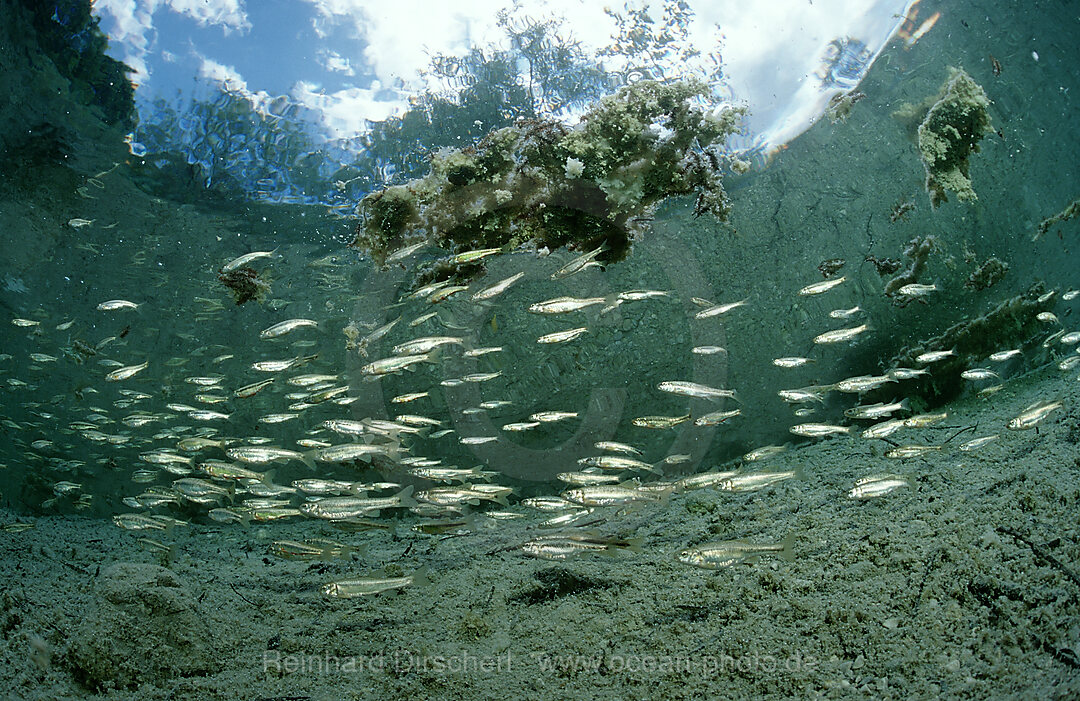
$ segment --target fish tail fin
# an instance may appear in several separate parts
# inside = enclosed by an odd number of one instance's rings
[[[402,507],[410,508],[417,505],[416,500],[412,497],[415,487],[412,485],[408,485],[395,496],[401,503]]]
[[[309,451],[300,454],[300,458],[303,463],[311,470],[315,470],[316,468],[313,458],[314,451]]]
[[[794,560],[794,552],[793,548],[795,540],[795,533],[791,532],[781,541],[782,548],[777,555],[782,559],[789,562]]]
[[[412,577],[412,586],[419,587],[425,587],[430,586],[431,582],[428,576],[429,569],[427,565],[423,565],[413,572]]]

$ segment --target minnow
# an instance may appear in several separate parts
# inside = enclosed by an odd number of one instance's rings
[[[615,485],[606,485],[586,486],[564,491],[561,496],[568,501],[585,506],[605,506],[627,504],[639,501],[649,501],[660,502],[665,501],[671,489],[660,493],[654,493],[640,490],[632,482]]]
[[[192,419],[201,421],[222,420],[227,420],[230,418],[230,414],[229,414],[207,410],[198,409],[188,412],[188,417]]]
[[[227,272],[238,269],[245,266],[249,263],[255,260],[272,256],[278,249],[271,251],[257,251],[242,255],[226,263],[221,269],[222,272]]]
[[[814,401],[824,403],[825,399],[823,392],[830,388],[824,387],[809,387],[807,388],[779,390],[777,394],[784,401],[788,403],[804,403]]]
[[[985,368],[972,368],[963,371],[961,374],[961,378],[973,381],[978,381],[990,379],[1001,379],[997,373]]]
[[[733,410],[712,412],[701,416],[694,420],[694,425],[700,427],[721,425],[730,419],[741,415],[741,410],[735,409]]]
[[[321,374],[306,374],[288,378],[286,381],[289,385],[301,387],[310,387],[314,385],[326,382],[332,382],[338,379],[339,375]]]
[[[464,437],[460,438],[460,443],[464,445],[479,445],[498,441],[500,438],[493,436],[476,436],[474,437]]]
[[[121,299],[116,299],[103,302],[97,305],[96,309],[100,311],[111,311],[123,309],[136,309],[141,305],[130,301]]]
[[[377,376],[387,374],[400,372],[420,363],[433,363],[434,361],[431,355],[427,354],[413,354],[399,356],[378,360],[363,366],[360,372],[365,375],[373,375]]]
[[[314,464],[309,456],[293,450],[262,446],[240,446],[225,449],[225,453],[230,459],[249,464],[264,464],[277,461],[298,460],[302,462],[310,468],[314,469]]]
[[[528,421],[526,422],[514,422],[505,424],[501,427],[503,431],[514,432],[519,432],[533,429],[539,427],[541,424],[537,421]]]
[[[896,382],[896,379],[887,375],[882,376],[859,376],[845,379],[838,382],[830,387],[837,391],[845,393],[864,393],[880,387],[889,382]]]
[[[295,359],[266,361],[259,361],[252,364],[252,369],[263,372],[280,372],[294,367],[298,362],[300,358],[293,358]]]
[[[1013,430],[1026,430],[1034,427],[1053,411],[1062,407],[1064,403],[1060,400],[1042,401],[1034,403],[1027,408],[1019,415],[1006,424],[1007,428]]]
[[[426,239],[413,244],[402,247],[388,254],[384,260],[385,264],[393,263],[407,258],[428,244]]]
[[[863,500],[884,496],[900,488],[910,487],[910,482],[902,476],[891,474],[876,474],[857,480],[852,489],[847,492],[847,497],[852,499]]]
[[[998,439],[1000,435],[996,434],[985,436],[973,439],[962,444],[958,448],[960,451],[969,452],[980,448]]]
[[[582,472],[563,472],[556,475],[557,479],[572,486],[591,486],[605,484],[614,484],[621,481],[622,477],[616,474],[606,474],[599,472],[580,471]]]
[[[488,287],[482,289],[473,294],[471,298],[474,301],[481,301],[491,299],[503,293],[512,285],[519,280],[526,274],[522,271],[504,279],[497,283]]]
[[[436,310],[421,315],[409,322],[409,327],[411,328],[419,325],[430,319],[434,318],[438,316],[438,311]]]
[[[141,364],[123,367],[108,373],[105,377],[105,381],[119,381],[127,379],[146,369],[149,365],[149,360]]]
[[[290,412],[284,413],[273,413],[262,416],[257,420],[261,423],[270,424],[275,424],[282,423],[293,420],[299,417],[299,414]]]
[[[545,423],[555,422],[579,417],[578,412],[552,411],[536,412],[530,416],[530,420]]]
[[[592,552],[609,555],[619,550],[629,550],[633,552],[641,552],[642,539],[623,539],[612,537],[604,537],[583,532],[554,533],[549,537],[535,538],[521,546],[521,550],[527,555],[543,559],[561,561],[582,553]]]
[[[389,497],[368,498],[364,497],[331,497],[303,504],[300,508],[301,513],[310,517],[333,521],[359,517],[365,515],[376,515],[383,510],[391,508],[409,508],[416,505],[416,501],[412,496],[414,487],[410,484],[397,494]]]
[[[629,290],[617,294],[616,299],[620,301],[638,301],[666,297],[670,297],[671,293],[667,291],[653,290]]]
[[[661,391],[678,395],[715,401],[723,399],[739,400],[735,390],[714,388],[693,382],[677,381],[666,381],[661,383],[656,387]]]
[[[449,258],[449,263],[454,265],[471,263],[496,254],[500,252],[502,248],[488,248],[463,252],[454,255]]]
[[[194,376],[185,378],[184,381],[189,384],[193,384],[204,387],[213,387],[220,384],[225,378],[224,376]]]
[[[417,289],[408,295],[407,299],[419,299],[423,297],[426,297],[452,284],[453,280],[451,279],[442,280],[434,282]]]
[[[836,309],[829,312],[829,317],[835,319],[848,319],[863,311],[860,306],[854,306],[856,307],[845,309]]]
[[[915,359],[916,362],[923,364],[937,362],[949,357],[953,357],[957,355],[955,351],[951,349],[949,350],[927,352],[919,355]]]
[[[809,363],[814,362],[813,359],[802,357],[783,357],[773,359],[772,364],[778,367],[785,368],[791,368],[800,367]]]
[[[322,539],[309,539],[302,542],[286,540],[272,542],[270,549],[271,553],[279,558],[293,560],[316,560],[325,561],[353,556],[361,551],[361,547],[344,545],[333,541]]]
[[[280,322],[269,327],[260,332],[259,337],[263,339],[277,338],[301,327],[318,327],[318,323],[314,320],[297,318]]]
[[[700,320],[717,316],[724,314],[731,310],[748,304],[750,298],[747,298],[737,302],[719,304],[708,307],[698,312],[694,315],[694,319]]]
[[[599,265],[595,258],[604,250],[605,246],[601,246],[585,254],[575,258],[551,275],[552,280],[564,278],[577,273],[589,267],[593,267]]]
[[[813,343],[818,344],[827,344],[838,343],[851,340],[870,329],[869,324],[864,324],[854,327],[834,330],[823,333],[817,336],[813,339]]]
[[[943,445],[906,445],[897,447],[885,452],[884,457],[892,459],[900,459],[920,456],[929,452],[937,451],[942,449]]]
[[[917,297],[926,295],[939,290],[936,284],[924,284],[912,283],[899,288],[896,292],[897,296]]]
[[[634,418],[631,422],[633,426],[654,429],[668,429],[690,420],[692,414],[688,413],[682,416],[646,416]]]
[[[773,544],[758,544],[737,540],[707,543],[685,549],[679,552],[675,559],[682,563],[705,569],[717,569],[744,563],[754,563],[761,554],[774,554],[786,561],[792,561],[794,557],[793,550],[794,534],[789,534],[782,542]]]
[[[805,286],[798,291],[798,295],[805,296],[816,295],[821,294],[838,286],[846,281],[846,275],[842,277]]]
[[[681,478],[675,484],[676,491],[682,492],[713,487],[716,487],[736,476],[738,473],[734,471],[713,471],[711,472],[700,473]]]
[[[613,441],[599,441],[594,444],[595,449],[607,451],[618,452],[624,454],[642,455],[641,451],[630,445]]]
[[[1012,349],[1008,350],[996,352],[990,355],[988,359],[994,362],[1003,362],[1012,358],[1022,355],[1022,351],[1018,349]]]
[[[905,420],[901,419],[893,419],[870,426],[862,432],[861,436],[866,439],[871,439],[884,438],[905,427]]]
[[[396,396],[391,399],[391,403],[405,403],[410,402],[430,396],[428,391],[416,392]]]
[[[659,467],[636,459],[618,456],[608,455],[592,456],[579,459],[577,463],[583,466],[609,470],[638,470],[655,472],[658,474],[662,474]]]
[[[787,446],[770,445],[750,451],[742,456],[742,461],[751,462],[760,461],[772,457],[785,451]]]
[[[771,470],[740,474],[734,475],[724,480],[718,481],[717,486],[722,490],[736,492],[756,491],[778,483],[792,479],[804,480],[805,476],[800,467],[792,470],[777,471]]]
[[[576,311],[597,305],[606,303],[607,299],[603,297],[579,298],[563,296],[535,303],[529,306],[527,310],[532,313],[539,314],[561,314]]]
[[[441,302],[453,295],[467,290],[469,287],[462,285],[457,285],[443,288],[435,292],[428,297],[428,302],[436,304]]]
[[[813,423],[805,423],[792,426],[788,429],[792,434],[809,437],[821,437],[839,434],[850,434],[852,427]]]
[[[399,589],[408,586],[423,586],[428,583],[426,567],[422,567],[409,575],[400,577],[362,578],[330,582],[319,588],[323,596],[332,599],[340,598],[345,599],[376,594],[393,589]]]
[[[476,383],[489,381],[503,375],[501,371],[493,372],[471,373],[460,378],[466,382]]]
[[[313,455],[314,459],[320,462],[335,463],[345,463],[360,460],[370,462],[373,456],[379,455],[389,457],[396,457],[399,450],[395,444],[344,444],[314,450]]]
[[[568,342],[573,340],[588,332],[588,327],[580,327],[572,329],[548,334],[539,337],[536,342],[540,344],[548,344]]]
[[[910,428],[922,428],[944,420],[948,415],[947,411],[936,414],[922,414],[914,416],[904,420],[904,426]]]
[[[403,317],[399,316],[397,318],[377,328],[356,343],[356,348],[361,355],[367,357],[367,347],[373,343],[387,335]],[[435,311],[430,314],[434,315]]]
[[[465,482],[476,479],[481,480],[489,480],[500,473],[496,471],[484,471],[479,466],[467,469],[448,467],[419,467],[413,468],[408,471],[412,476],[439,482]]]

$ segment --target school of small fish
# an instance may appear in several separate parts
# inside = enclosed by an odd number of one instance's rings
[[[359,360],[355,378],[319,366],[320,346],[340,342],[323,321],[305,316],[281,319],[231,347],[206,347],[168,359],[126,347],[112,358],[108,350],[126,331],[95,343],[59,341],[80,312],[68,308],[70,319],[11,318],[41,348],[20,358],[0,353],[0,361],[36,372],[61,362],[94,363],[79,398],[94,396],[81,419],[58,425],[48,402],[25,401],[35,421],[1,420],[30,459],[60,473],[80,474],[88,464],[65,456],[87,452],[78,443],[108,447],[90,454],[113,470],[126,470],[135,492],[122,498],[129,511],[113,517],[119,529],[164,532],[203,518],[223,524],[265,523],[287,519],[313,519],[349,531],[394,527],[384,516],[408,511],[423,519],[413,526],[415,533],[445,537],[474,533],[484,521],[536,518],[537,532],[514,548],[531,557],[555,561],[598,553],[641,552],[646,543],[617,535],[617,516],[626,509],[666,503],[672,494],[705,488],[741,494],[808,477],[799,469],[782,470],[754,467],[788,448],[780,444],[747,451],[733,466],[668,477],[691,456],[675,454],[646,459],[632,437],[595,441],[595,454],[580,456],[557,475],[566,487],[558,494],[518,499],[516,488],[501,484],[497,458],[466,469],[422,453],[446,439],[477,450],[526,432],[561,431],[572,434],[582,417],[581,407],[561,406],[518,412],[509,395],[484,389],[512,382],[513,364],[485,370],[491,360],[508,354],[506,346],[479,346],[467,328],[461,333],[439,316],[441,309],[465,305],[496,305],[501,294],[529,280],[525,271],[475,287],[438,281],[406,295],[398,304],[436,305],[401,326],[402,315],[376,328],[346,327],[346,349]],[[951,349],[919,354],[916,368],[892,368],[879,375],[861,375],[777,391],[778,400],[792,405],[796,421],[789,429],[794,436],[884,442],[884,457],[898,461],[952,448],[959,431],[937,443],[910,443],[896,438],[901,432],[932,427],[948,418],[947,413],[917,413],[902,384],[933,373],[934,364],[957,354]],[[736,390],[670,377],[654,389],[686,400],[686,411],[677,415],[642,415],[629,421],[635,431],[695,430],[752,420],[754,408],[742,406]],[[642,289],[598,297],[553,296],[530,303],[526,311],[553,320],[569,316],[575,320],[534,338],[554,355],[590,336],[590,321],[626,305],[680,302],[672,291]],[[763,554],[791,560],[798,543],[794,533],[777,544],[734,540],[707,542],[688,534],[693,543],[671,555],[680,563],[710,570],[754,561]],[[424,414],[432,395],[455,388],[473,388],[486,398],[461,411],[464,416],[499,415],[494,432],[460,436],[449,418]],[[425,583],[428,572],[423,568],[407,575],[355,577],[326,583],[319,591],[329,599],[348,599]],[[366,558],[362,548],[319,538],[274,541],[269,553],[284,559]],[[959,374],[985,397],[1001,390],[1009,363],[1024,354],[1020,348],[1005,348]],[[426,378],[385,402],[395,417],[356,416],[356,402],[388,376]],[[850,405],[844,412],[847,424],[805,420],[823,408],[830,392],[857,397],[884,387],[896,388],[893,401]],[[844,496],[857,501],[880,498],[912,485],[909,475],[877,472],[858,479]],[[1068,372],[1080,366],[1080,331],[1062,330],[1059,316],[1043,311],[1036,318],[1054,330],[1045,341],[1065,353],[1057,367]],[[691,324],[720,324],[722,317],[753,306],[752,298],[719,302],[694,297],[684,312]],[[848,323],[811,332],[806,340],[813,346],[853,343],[874,332],[872,323]],[[1011,431],[1033,430],[1064,406],[1060,399],[1048,398],[1019,410],[1003,427]],[[57,480],[44,507],[89,508],[93,498],[77,481]],[[561,281],[597,267],[599,248],[574,258],[549,277],[531,280],[558,293]],[[151,316],[150,303],[109,298],[84,313],[129,318]],[[827,371],[827,359],[790,355],[770,361],[784,372]],[[842,276],[792,290],[792,296],[823,298],[848,280]],[[220,266],[224,272],[277,256],[277,250],[247,253]],[[216,371],[242,349],[255,349],[240,375]],[[978,451],[1001,437],[990,432],[956,444],[960,452]],[[449,356],[469,360],[475,371],[446,377],[443,361]],[[499,248],[455,253],[450,263],[468,264],[499,253]],[[899,290],[904,296],[932,298],[942,292],[936,285],[910,285]],[[34,393],[34,384],[9,374],[3,383],[9,393]],[[424,247],[421,241],[386,258],[401,265]],[[862,313],[858,307],[834,310],[827,316],[842,323]],[[693,356],[727,356],[722,346],[694,346]],[[422,335],[415,327],[442,322],[447,335]],[[209,315],[225,309],[213,300],[195,298]],[[170,546],[146,537],[146,547],[165,551]],[[358,471],[391,479],[352,480]],[[161,382],[163,369],[187,376]],[[256,424],[239,420],[257,406]]]

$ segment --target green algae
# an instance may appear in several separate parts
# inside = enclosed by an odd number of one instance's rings
[[[528,119],[492,132],[474,145],[461,149],[444,149],[432,154],[428,176],[367,195],[360,203],[362,218],[352,245],[369,252],[378,265],[395,249],[425,238],[454,252],[485,248],[514,249],[525,246],[550,250],[565,246],[587,251],[602,246],[601,262],[615,262],[627,256],[633,239],[645,231],[654,206],[668,197],[697,193],[696,214],[710,213],[722,222],[730,216],[731,204],[722,182],[722,170],[729,159],[717,153],[718,144],[737,129],[745,108],[731,108],[709,113],[694,101],[708,94],[708,86],[698,81],[663,83],[642,80],[600,100],[573,129],[549,119]],[[482,266],[441,265],[424,267],[424,279],[467,278],[482,271]]]
[[[934,208],[947,200],[947,191],[953,191],[959,201],[973,201],[977,199],[970,177],[970,157],[979,150],[978,143],[986,133],[993,131],[988,110],[990,102],[984,90],[962,69],[950,68],[948,78],[918,128],[918,147],[926,172],[926,188]]]

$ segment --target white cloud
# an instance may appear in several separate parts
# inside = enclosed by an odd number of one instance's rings
[[[370,89],[350,88],[327,94],[313,83],[301,82],[295,85],[290,96],[295,101],[321,113],[331,136],[335,138],[348,138],[367,131],[367,120],[378,121],[383,120],[401,111],[406,104],[402,101],[387,101],[375,97],[382,87],[377,81]]]
[[[227,35],[232,30],[245,31],[251,28],[242,0],[164,0],[174,12],[194,18],[200,25],[221,25]]]
[[[468,3],[439,3],[428,0],[396,0],[392,2],[373,2],[369,0],[304,0],[316,8],[319,17],[314,24],[322,37],[327,35],[330,26],[349,25],[355,36],[367,43],[364,60],[386,85],[401,79],[411,90],[426,87],[419,82],[419,72],[429,67],[432,54],[465,55],[471,47],[503,42],[505,35],[497,24],[499,10],[512,8],[513,0],[473,0]],[[530,16],[540,19],[552,14],[567,19],[566,26],[576,38],[587,45],[598,46],[608,43],[612,24],[604,13],[600,3],[580,0],[537,0],[529,5]]]
[[[93,11],[100,16],[111,20],[106,26],[111,43],[122,46],[124,50],[121,60],[136,70],[132,78],[136,83],[143,82],[149,75],[150,69],[146,61],[146,56],[152,43],[153,15],[158,5],[157,0],[94,0]]]
[[[354,76],[355,72],[349,59],[334,51],[324,51],[319,52],[320,62],[327,71],[341,73],[348,76]]]
[[[199,71],[200,76],[220,83],[224,89],[233,92],[248,93],[247,84],[240,74],[234,67],[225,65],[208,58],[203,57],[200,64]]]
[[[151,56],[156,39],[153,19],[156,12],[163,7],[192,18],[204,26],[210,24],[222,26],[226,35],[233,31],[245,31],[251,28],[241,0],[93,0],[93,12],[105,20],[103,28],[107,33],[112,44],[124,47],[121,60],[136,70],[132,78],[137,83],[144,82],[150,75],[152,61]]]

